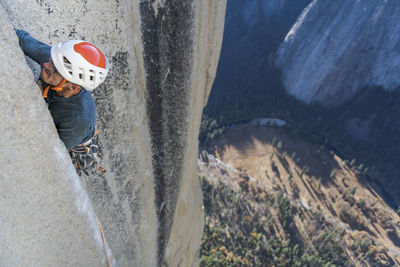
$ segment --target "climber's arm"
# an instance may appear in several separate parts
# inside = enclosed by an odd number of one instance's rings
[[[19,39],[19,44],[21,48],[25,55],[29,57],[36,62],[41,65],[42,68],[43,64],[43,63],[48,62],[50,57],[50,52],[51,48],[49,45],[45,44],[30,36],[26,31],[15,29],[15,31]]]

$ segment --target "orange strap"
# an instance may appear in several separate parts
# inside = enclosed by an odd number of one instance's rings
[[[106,173],[106,171],[103,167],[102,168],[99,164],[97,168],[101,173]]]
[[[48,96],[48,92],[50,88],[55,91],[59,92],[63,90],[61,86],[67,81],[65,78],[64,78],[62,82],[60,82],[57,86],[53,87],[49,85],[46,87],[43,93],[43,98],[47,98]]]

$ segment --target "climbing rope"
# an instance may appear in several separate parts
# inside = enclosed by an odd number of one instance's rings
[[[108,264],[108,267],[111,267],[111,264],[109,258],[107,247],[103,231],[101,224],[98,218],[97,219],[97,215],[96,218],[99,226],[103,241],[105,250],[105,252]]]

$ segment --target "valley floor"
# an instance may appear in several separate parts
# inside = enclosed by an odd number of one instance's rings
[[[304,264],[298,266],[334,266],[329,264],[355,266],[387,266],[400,265],[396,257],[400,256],[399,217],[382,199],[367,179],[369,174],[367,167],[355,160],[342,160],[335,152],[288,127],[258,126],[242,125],[231,129],[211,143],[207,151],[201,151],[199,159],[199,174],[202,180],[207,218],[205,236],[212,230],[219,229],[228,236],[233,229],[249,240],[257,235],[258,242],[254,246],[264,257],[264,262],[247,262],[252,266],[291,266],[295,263]],[[247,210],[247,214],[234,214],[235,208],[229,208],[229,198],[221,202],[226,192],[238,203],[242,201],[242,209]],[[275,262],[280,256],[283,249],[291,251],[290,262],[283,260],[280,265]],[[234,223],[235,218],[245,218],[247,216],[258,219],[254,226],[249,223]],[[213,257],[204,245],[207,241],[203,241],[202,256]],[[242,262],[237,261],[238,266],[246,265],[245,256],[239,255]],[[316,243],[332,244],[317,248],[312,244]],[[242,246],[238,240],[232,239],[233,245]],[[232,263],[236,254],[232,252],[229,258]],[[269,242],[274,239],[275,249]],[[255,255],[253,250],[249,255]],[[340,248],[333,245],[340,244]],[[250,246],[247,239],[246,244]]]

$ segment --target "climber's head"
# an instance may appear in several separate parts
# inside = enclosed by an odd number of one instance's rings
[[[100,85],[105,80],[109,67],[108,60],[100,50],[91,43],[79,40],[71,40],[65,42],[59,43],[51,48],[51,58],[48,62],[44,63],[44,67],[41,73],[41,79],[48,84],[65,89],[68,91],[75,91],[79,92],[81,87],[91,91]],[[60,88],[59,95],[64,96],[63,93]],[[61,85],[65,78],[66,82]]]
[[[48,84],[55,86],[57,86],[63,79],[63,78],[58,72],[51,58],[49,58],[49,60],[45,63],[43,64],[43,68],[40,74],[40,78],[45,82]]]

